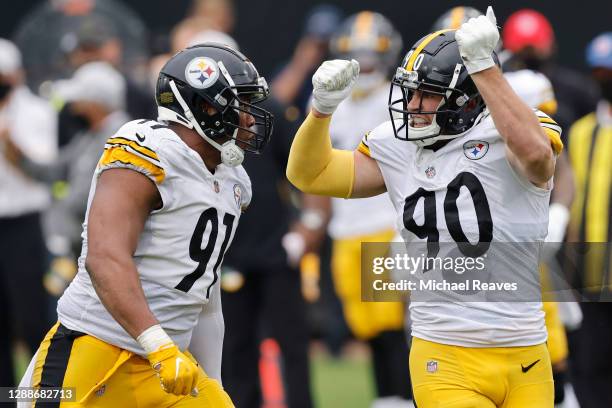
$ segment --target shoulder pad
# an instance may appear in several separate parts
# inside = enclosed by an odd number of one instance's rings
[[[539,110],[533,110],[538,118],[540,125],[543,129],[549,138],[556,155],[560,154],[563,148],[563,144],[561,138],[562,128],[558,125],[556,121],[549,116],[543,112]]]
[[[148,176],[156,183],[161,184],[165,177],[165,170],[158,154],[159,137],[155,134],[156,130],[168,127],[154,121],[138,120],[129,122],[123,126],[112,136],[106,141],[104,152],[98,164],[98,168],[124,167],[131,168],[141,172]]]

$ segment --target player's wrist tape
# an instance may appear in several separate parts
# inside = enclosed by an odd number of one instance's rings
[[[161,349],[174,345],[174,343],[172,340],[162,328],[159,324],[150,327],[142,332],[137,338],[138,343],[142,346],[146,353],[148,355]]]
[[[325,101],[321,100],[315,96],[312,101],[312,107],[317,111],[322,114],[330,115],[334,113],[337,107],[342,100],[338,101],[338,103],[335,101]]]

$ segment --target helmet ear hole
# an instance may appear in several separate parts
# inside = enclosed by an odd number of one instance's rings
[[[201,108],[204,113],[209,116],[213,116],[217,114],[218,112],[218,110],[211,104],[205,101],[202,101]]]

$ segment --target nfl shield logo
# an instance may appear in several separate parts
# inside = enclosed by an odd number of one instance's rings
[[[426,368],[428,373],[433,373],[437,372],[438,368],[438,362],[434,360],[431,360],[427,362],[427,366]]]
[[[468,159],[473,160],[477,160],[483,157],[488,151],[489,146],[488,142],[484,141],[471,140],[463,144],[463,148],[464,154]]]
[[[429,166],[425,171],[425,173],[428,178],[432,178],[435,177],[436,173],[436,171],[434,167],[433,166]]]
[[[105,392],[106,388],[106,385],[102,385],[98,390],[96,390],[95,394],[97,397],[101,397]]]

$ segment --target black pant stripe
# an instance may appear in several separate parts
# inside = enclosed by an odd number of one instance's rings
[[[40,387],[62,387],[73,343],[76,338],[82,336],[83,333],[70,330],[60,324],[56,332],[51,339],[49,348],[42,369]],[[34,407],[55,407],[59,408],[60,402],[37,402]]]

